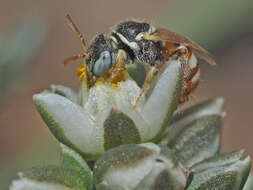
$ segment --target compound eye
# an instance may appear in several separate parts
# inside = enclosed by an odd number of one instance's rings
[[[98,58],[94,65],[93,70],[93,74],[97,76],[100,76],[106,72],[111,68],[112,64],[112,60],[111,55],[109,51],[103,51],[100,55],[99,60]]]

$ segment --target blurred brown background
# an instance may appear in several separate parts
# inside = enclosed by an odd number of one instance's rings
[[[18,79],[16,85],[6,92],[0,100],[0,189],[5,189],[10,182],[16,175],[17,171],[41,164],[56,163],[59,156],[59,152],[57,143],[36,111],[32,101],[32,95],[47,88],[52,84],[63,84],[77,88],[79,83],[74,71],[78,64],[64,68],[62,64],[64,59],[69,56],[81,52],[81,43],[65,23],[65,14],[70,13],[88,42],[96,33],[107,32],[109,28],[120,21],[130,18],[150,20],[156,25],[160,25],[186,35],[210,51],[217,60],[218,65],[214,68],[202,63],[202,81],[191,103],[195,103],[211,97],[223,96],[226,100],[226,106],[227,116],[224,123],[222,151],[229,151],[243,148],[253,157],[252,137],[253,129],[252,123],[253,119],[252,114],[253,103],[252,99],[253,93],[252,77],[253,67],[253,0],[238,1],[234,0],[212,0],[207,1],[195,0],[190,1],[141,0],[118,1],[114,0],[77,0],[73,1],[61,0],[52,1],[48,0],[41,1],[27,0],[20,1],[15,0],[1,2],[0,11],[0,33],[8,34],[9,30],[31,18],[40,18],[38,22],[46,23],[47,29],[46,39],[41,45],[38,53],[30,59],[28,68],[24,71],[26,76]],[[16,43],[20,47],[25,48],[26,44]],[[8,81],[0,76],[3,83]]]

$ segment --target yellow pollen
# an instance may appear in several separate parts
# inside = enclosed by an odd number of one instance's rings
[[[119,84],[118,86],[118,83],[116,83],[104,82],[100,80],[96,82],[95,85],[96,86],[102,85],[114,87],[112,88],[118,88]]]
[[[76,69],[77,76],[79,77],[79,81],[82,81],[86,76],[86,71],[87,73],[86,66],[84,63],[83,65],[82,65]]]
[[[118,86],[118,83],[111,83],[110,85],[114,88],[118,88],[119,84]]]
[[[104,85],[105,85],[105,83],[101,81],[97,81],[95,84],[95,86]]]

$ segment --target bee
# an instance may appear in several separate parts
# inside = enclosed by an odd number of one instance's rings
[[[183,78],[181,91],[179,101],[181,103],[185,102],[198,85],[200,80],[200,66],[197,58],[202,59],[211,65],[215,65],[216,63],[209,53],[203,48],[187,38],[179,34],[169,30],[161,28],[156,28],[152,25],[145,22],[129,21],[123,22],[115,26],[109,34],[102,34],[98,35],[93,39],[88,49],[86,46],[83,37],[73,22],[69,15],[67,15],[67,20],[69,24],[79,37],[83,46],[84,53],[77,56],[71,57],[65,61],[65,64],[77,59],[82,58],[86,59],[86,63],[78,69],[78,74],[81,81],[85,75],[87,79],[87,86],[92,87],[100,77],[112,84],[115,84],[129,77],[129,76],[126,70],[126,65],[135,63],[138,61],[148,67],[146,77],[140,93],[133,107],[136,107],[142,96],[149,88],[154,77],[159,71],[165,63],[171,60],[180,60],[183,74]]]

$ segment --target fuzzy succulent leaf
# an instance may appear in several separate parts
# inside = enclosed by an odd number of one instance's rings
[[[138,144],[142,141],[141,140],[139,132],[137,129],[133,120],[123,113],[116,110],[112,110],[110,114],[104,123],[104,131],[105,149],[108,150],[112,148],[116,147],[122,144],[132,144],[130,143]]]
[[[168,138],[168,145],[167,143],[168,148],[173,149],[177,155],[181,163],[188,167],[190,167],[195,164],[205,159],[214,155],[219,151],[220,145],[221,128],[222,122],[222,117],[219,115],[210,115],[208,116],[204,116],[186,125],[180,126],[180,131],[178,128],[177,133],[171,133]]]
[[[51,92],[56,93],[54,94],[58,94],[65,97],[71,101],[75,103],[78,103],[78,98],[77,94],[74,90],[69,87],[61,85],[52,85],[50,86],[51,88]]]
[[[66,98],[57,94],[46,92],[44,92],[34,96],[34,103],[38,111],[45,122],[53,134],[54,134],[58,141],[72,148],[83,155],[87,158],[92,158],[96,153],[97,148],[96,144],[90,142],[94,131],[90,128],[85,128],[81,125],[91,122],[86,113],[76,104],[75,104]],[[87,138],[84,138],[84,135],[87,135]],[[85,144],[84,148],[82,148],[84,143]],[[92,156],[90,153],[92,150]]]
[[[37,166],[26,172],[20,173],[20,179],[13,181],[12,186],[11,184],[10,190],[64,190],[87,190],[86,182],[81,178],[77,172],[71,169],[62,167],[54,166],[45,166],[41,167]]]
[[[173,133],[176,134],[180,131],[182,127],[187,125],[192,122],[202,117],[203,116],[214,115],[218,115],[225,116],[225,112],[222,111],[224,100],[224,99],[220,97],[218,98],[212,99],[204,101],[189,108],[182,111],[181,111],[174,116],[173,117],[171,122],[168,126],[164,132],[163,136],[164,136],[162,140],[158,143],[160,144],[164,144],[164,145],[168,143],[168,136],[173,136]],[[180,126],[182,126],[181,127],[177,127]]]
[[[163,133],[171,119],[174,112],[177,106],[181,90],[182,80],[183,75],[182,70],[181,62],[174,60],[168,62],[163,72],[161,71],[160,75],[157,82],[153,82],[150,89],[147,93],[147,99],[141,110],[141,114],[144,119],[149,125],[149,130],[145,130],[145,134],[143,138],[142,138],[144,142],[152,140],[153,141],[157,141],[162,137]],[[155,136],[151,134],[156,134]]]
[[[195,105],[191,106],[191,107],[176,114],[173,118],[170,127],[172,127],[175,125],[182,125],[190,123],[190,122],[200,118],[200,117],[210,115],[218,115],[225,116],[225,112],[223,110],[224,100],[222,97],[218,97],[218,98],[207,100]]]
[[[244,190],[252,190],[253,188],[253,178],[251,174],[248,178],[246,183],[243,189]]]
[[[87,189],[90,190],[91,190],[93,185],[92,182],[92,172],[91,170],[83,158],[76,152],[70,148],[64,145],[65,144],[60,144],[62,152],[62,156],[61,165],[62,167],[71,169],[77,172],[79,176],[86,185]]]
[[[97,190],[152,190],[154,189],[165,190],[169,188],[176,189],[174,190],[185,188],[188,182],[188,179],[191,175],[190,171],[184,168],[181,164],[177,162],[176,158],[173,152],[168,150],[166,147],[162,149],[154,144],[150,143],[136,145],[132,144],[126,145],[122,145],[108,151],[100,158],[97,161],[94,168],[94,182]]]
[[[200,163],[193,167],[193,171],[195,167],[195,170],[193,180],[191,184],[187,190],[210,190],[214,189],[227,190],[241,190],[243,187],[248,177],[251,165],[251,160],[249,157],[243,158],[241,152],[234,152],[222,154],[206,160]]]
[[[77,94],[78,101],[77,104],[78,104],[82,107],[83,107],[88,98],[88,93],[87,93],[88,91],[86,81],[82,81],[80,85],[80,87]]]
[[[163,139],[158,143],[161,145],[167,145],[169,149],[174,149],[178,155],[179,159],[185,166],[190,167],[196,163],[204,159],[212,156],[219,151],[220,143],[220,136],[222,120],[225,114],[222,110],[224,100],[221,98],[216,98],[216,99],[205,101],[189,108],[175,115],[172,119],[172,122],[165,130]]]
[[[244,150],[239,150],[241,151],[236,151],[219,154],[216,155],[210,158],[208,158],[194,165],[193,166],[191,169],[192,171],[197,172],[201,172],[201,171],[209,169],[215,167],[223,166],[231,164],[237,161],[238,161],[243,158],[243,156]]]
[[[93,190],[92,176],[92,172],[87,164],[80,155],[73,150],[66,146],[62,144],[60,144],[62,151],[62,160],[60,166],[41,166],[33,167],[32,169],[25,172],[19,173],[20,179],[14,181],[11,186],[9,190],[55,190],[59,189],[68,190]]]
[[[189,184],[192,180],[193,176],[193,173],[189,170],[185,168],[182,165],[177,159],[173,151],[165,147],[162,147],[159,155],[156,159],[153,165],[153,167],[151,171],[139,184],[136,188],[135,190],[166,190],[170,189],[173,190],[177,190],[186,189]]]
[[[112,149],[108,151],[97,160],[94,169],[94,182],[96,186],[97,190],[104,189],[124,189],[129,188],[127,189],[132,189],[137,186],[137,185],[152,169],[152,163],[155,158],[159,153],[159,148],[153,144],[150,143],[145,145],[136,145],[132,144],[126,145],[122,145],[116,148]]]

